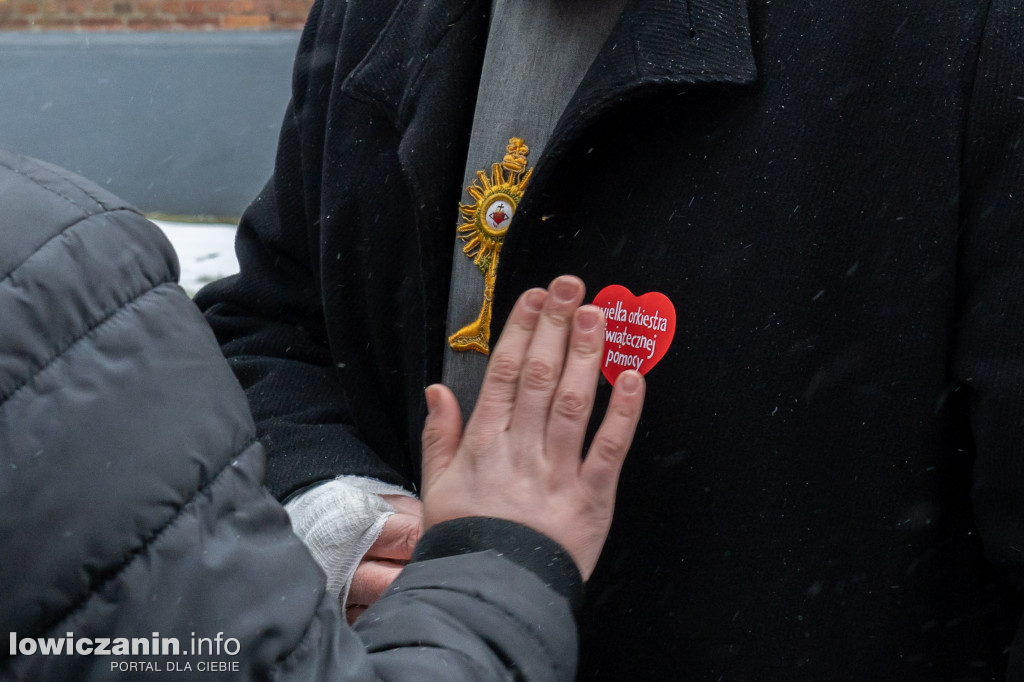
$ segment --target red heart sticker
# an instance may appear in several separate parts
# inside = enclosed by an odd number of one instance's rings
[[[676,321],[675,309],[668,297],[658,292],[650,292],[637,297],[622,285],[610,285],[601,290],[595,297],[593,303],[603,310],[606,321],[605,342],[602,357],[602,372],[612,385],[620,373],[628,369],[634,369],[644,374],[651,370],[667,352],[674,336]]]

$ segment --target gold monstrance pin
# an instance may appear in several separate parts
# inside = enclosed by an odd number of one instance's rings
[[[489,335],[494,287],[500,251],[506,232],[530,177],[533,169],[526,170],[526,159],[529,149],[521,138],[510,138],[503,162],[492,164],[490,177],[483,171],[476,171],[477,180],[466,189],[475,202],[469,205],[459,203],[463,221],[457,227],[457,237],[466,243],[462,250],[484,275],[484,289],[482,306],[478,318],[449,337],[450,348],[462,351],[472,350],[489,355]]]

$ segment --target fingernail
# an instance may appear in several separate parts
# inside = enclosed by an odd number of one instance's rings
[[[635,394],[640,388],[642,380],[640,374],[634,371],[630,370],[620,374],[616,383],[617,387],[627,394]]]
[[[571,279],[567,278],[559,278],[551,288],[557,299],[563,302],[568,302],[572,300],[578,289],[577,283]]]
[[[541,310],[543,303],[545,292],[542,290],[534,290],[527,293],[524,303],[528,311],[533,312],[537,312]]]
[[[599,315],[597,311],[591,308],[585,308],[580,310],[576,318],[577,326],[580,331],[587,332],[591,331],[597,327],[599,319]]]
[[[431,385],[425,388],[425,397],[428,414],[432,413],[436,409],[438,402],[438,390],[436,385]]]

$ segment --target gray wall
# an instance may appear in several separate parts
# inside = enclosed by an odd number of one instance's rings
[[[267,180],[272,169],[277,134],[288,99],[291,67],[299,32],[121,33],[0,33],[0,147],[55,163],[88,177],[144,210],[186,215],[238,216]]]

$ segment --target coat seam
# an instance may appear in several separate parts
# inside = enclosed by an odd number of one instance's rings
[[[964,115],[960,149],[959,169],[960,177],[959,187],[963,193],[967,173],[966,162],[974,111],[975,99],[977,95],[979,72],[982,66],[983,56],[992,8],[993,0],[987,0],[984,19],[981,23],[981,28],[978,38],[977,51],[971,73],[971,79],[970,84],[966,91],[968,93]]]
[[[458,15],[452,19],[430,50],[420,55],[419,62],[407,80],[407,85],[403,88],[400,101],[393,105],[379,96],[380,92],[372,91],[350,85],[369,65],[380,45],[386,41],[394,31],[394,26],[401,12],[411,1],[402,0],[397,6],[367,52],[360,61],[341,81],[339,92],[350,96],[355,99],[374,104],[385,115],[392,120],[393,126],[401,133],[408,125],[410,117],[409,108],[414,99],[427,64],[430,58],[449,34],[454,26],[464,18],[466,14],[476,6],[475,0],[467,0]]]
[[[449,23],[444,31],[438,38],[431,50],[425,53],[416,67],[416,71],[409,80],[409,86],[403,90],[402,98],[398,105],[396,112],[397,119],[403,122],[403,127],[407,127],[413,115],[409,110],[413,102],[419,103],[417,95],[427,64],[432,56],[439,48],[451,32],[453,27],[463,20],[467,13],[471,11],[477,4],[475,0],[467,0],[458,16],[449,18]]]
[[[13,277],[16,272],[48,246],[69,232],[77,228],[82,224],[92,219],[104,217],[115,213],[126,212],[130,213],[134,215],[140,215],[131,208],[118,208],[107,211],[82,215],[75,220],[64,227],[58,232],[47,239],[37,247],[30,253],[8,273],[0,280],[0,286],[4,285]]]
[[[179,521],[185,513],[195,506],[200,495],[215,486],[228,469],[258,443],[254,437],[250,437],[223,465],[216,473],[194,490],[189,498],[171,518],[144,538],[138,547],[126,550],[123,554],[120,563],[111,568],[112,573],[108,577],[102,578],[68,609],[60,620],[52,626],[43,630],[43,635],[65,628],[64,624],[85,608],[87,603],[107,585],[116,580],[133,564],[142,553],[158,541],[160,537]],[[15,656],[8,660],[15,660]]]
[[[90,215],[111,210],[101,201],[91,193],[76,183],[72,182],[70,178],[60,174],[56,174],[60,179],[71,184],[83,192],[99,206],[100,211],[91,211],[87,208],[82,206],[65,194],[60,192],[52,187],[43,184],[37,179],[27,174],[19,168],[0,161],[0,165],[16,174],[25,178],[38,187],[57,196],[66,201],[85,214]]]
[[[345,89],[345,82],[355,77],[360,71],[364,70],[373,57],[377,52],[380,45],[393,30],[393,25],[398,22],[398,17],[404,7],[409,4],[410,0],[400,0],[383,26],[360,61],[344,79],[341,84],[341,90]]]
[[[58,166],[54,166],[51,171],[59,178],[70,184],[85,194],[90,199],[96,203],[104,212],[113,210],[115,207],[109,206],[101,199],[80,182],[83,178],[77,176]],[[122,206],[116,208],[126,208]]]
[[[57,350],[55,354],[36,370],[31,372],[21,383],[17,385],[6,395],[0,393],[0,412],[4,409],[15,396],[81,342],[85,340],[101,327],[120,314],[128,312],[131,307],[147,295],[155,292],[170,283],[165,282],[132,295],[125,301],[117,304],[115,308],[96,320],[82,332],[65,345]]]

